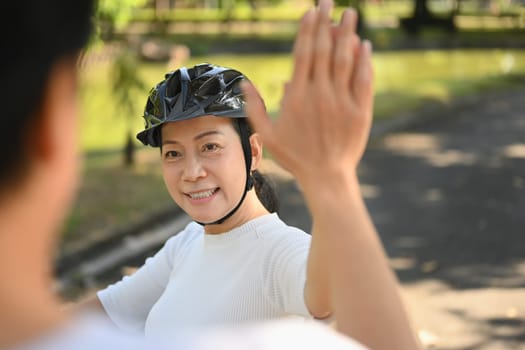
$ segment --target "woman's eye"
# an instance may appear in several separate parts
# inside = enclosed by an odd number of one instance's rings
[[[216,144],[205,144],[203,148],[204,148],[205,151],[215,151],[219,149],[219,146]]]
[[[176,151],[172,151],[174,150],[170,151],[167,151],[165,154],[165,158],[168,159],[173,159],[181,156],[180,152]]]

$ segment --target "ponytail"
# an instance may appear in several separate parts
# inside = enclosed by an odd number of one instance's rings
[[[268,176],[264,175],[257,170],[253,170],[250,175],[252,179],[255,191],[258,198],[266,209],[271,213],[277,212],[279,208],[279,203],[274,183]],[[237,120],[237,122],[232,123],[234,128],[239,136],[239,137],[243,138],[243,134],[241,131],[240,123],[246,123],[245,124],[249,136],[253,133],[252,129],[249,123],[246,118],[242,118]],[[248,143],[249,146],[249,140]]]
[[[270,213],[277,212],[279,208],[279,203],[275,188],[275,184],[268,176],[261,174],[258,170],[254,170],[251,174],[253,180],[254,186],[255,191],[259,199],[264,206]]]

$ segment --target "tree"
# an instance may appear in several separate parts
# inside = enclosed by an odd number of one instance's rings
[[[134,164],[134,158],[135,150],[133,138],[132,121],[138,114],[135,109],[135,105],[132,97],[135,90],[142,91],[147,87],[137,73],[137,55],[129,50],[123,50],[113,63],[112,70],[112,78],[113,92],[115,96],[119,111],[122,111],[127,121],[127,127],[126,142],[123,151],[124,166],[130,166]]]
[[[117,56],[112,63],[112,79],[113,91],[118,107],[116,110],[121,111],[126,119],[127,129],[125,138],[126,142],[123,149],[124,166],[130,166],[134,164],[134,159],[135,149],[132,136],[132,119],[137,115],[132,98],[132,94],[134,90],[139,89],[143,90],[145,85],[137,73],[137,53],[128,49],[130,46],[129,40],[123,39],[126,41],[123,46],[124,48]],[[134,9],[144,6],[148,0],[99,0],[95,19],[97,28],[95,40],[106,43],[114,40],[115,30],[123,27],[128,24],[132,17]]]
[[[414,0],[414,7],[411,17],[401,19],[401,25],[408,33],[417,34],[422,27],[429,26],[441,28],[453,32],[456,30],[454,22],[455,9],[451,9],[450,15],[444,18],[435,16],[430,10],[428,6],[428,0]]]
[[[147,0],[99,0],[98,3],[95,20],[97,25],[97,35],[102,41],[112,41],[115,30],[123,27],[128,24],[132,17],[134,9],[142,7],[147,3]]]

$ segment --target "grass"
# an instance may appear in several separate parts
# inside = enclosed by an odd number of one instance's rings
[[[488,90],[511,86],[514,82],[514,75],[525,75],[525,50],[458,50],[446,51],[430,50],[423,52],[393,52],[376,55],[374,63],[376,70],[376,92],[375,115],[376,119],[382,119],[389,118],[405,111],[416,109],[430,99],[442,103],[449,103],[454,99],[462,96],[479,94]]]

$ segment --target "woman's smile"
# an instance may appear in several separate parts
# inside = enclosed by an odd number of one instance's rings
[[[220,189],[219,187],[215,187],[217,188],[213,188],[205,190],[196,191],[188,192],[184,192],[184,193],[190,200],[190,202],[197,204],[202,203],[206,203],[210,201],[216,194]]]

